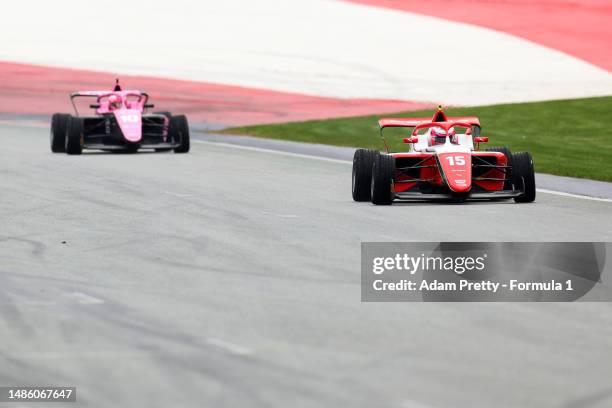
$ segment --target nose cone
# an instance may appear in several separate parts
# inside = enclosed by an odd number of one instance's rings
[[[472,179],[471,172],[472,168],[471,161],[471,154],[460,152],[446,152],[444,153],[438,153],[437,156],[441,173],[448,186],[453,192],[462,193],[467,192],[471,189]]]
[[[126,140],[133,143],[140,142],[142,138],[142,120],[140,111],[133,109],[121,109],[114,112],[115,117]]]

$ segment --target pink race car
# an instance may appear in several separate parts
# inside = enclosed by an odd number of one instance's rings
[[[135,152],[141,149],[153,149],[157,151],[168,151],[172,150],[176,153],[187,153],[190,148],[190,136],[187,118],[183,115],[172,116],[169,112],[147,113],[147,109],[155,107],[148,103],[149,94],[136,90],[122,90],[117,80],[113,91],[86,91],[72,93],[70,97],[75,111],[75,116],[57,113],[53,115],[51,125],[51,151],[55,153],[81,154],[84,149]],[[96,113],[90,116],[80,116],[74,100],[80,97],[96,98],[96,103],[89,105]]]

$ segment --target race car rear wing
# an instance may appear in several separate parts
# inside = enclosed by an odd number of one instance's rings
[[[389,148],[383,133],[383,129],[391,127],[410,128],[415,128],[423,125],[440,122],[448,123],[451,122],[455,122],[460,126],[467,124],[473,127],[472,135],[479,136],[481,127],[478,117],[473,116],[457,117],[447,117],[441,105],[439,106],[432,118],[384,118],[379,120],[380,135],[387,151],[389,153]]]
[[[477,126],[480,127],[480,120],[476,117],[445,117],[445,120],[440,120],[434,121],[430,118],[390,118],[380,119],[378,123],[381,130],[388,127],[402,127],[413,128],[419,125],[427,123],[436,122],[459,122],[468,123],[473,126]]]
[[[74,92],[70,94],[71,103],[75,112],[76,116],[79,116],[79,113],[75,103],[75,98],[85,97],[96,98],[99,102],[99,98],[116,93],[111,91],[81,91],[79,92]],[[128,90],[126,91],[121,91],[122,94],[129,95],[142,95],[145,99],[144,104],[146,108],[149,97],[148,93],[136,90]]]
[[[378,123],[381,130],[387,127],[415,127],[423,123],[438,122],[460,122],[469,123],[470,125],[480,127],[480,122],[478,118],[473,116],[469,117],[447,117],[441,105],[440,105],[432,118],[390,118],[380,119]]]

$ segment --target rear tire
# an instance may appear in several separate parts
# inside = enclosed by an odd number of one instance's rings
[[[182,115],[179,115],[170,117],[170,122],[169,133],[174,143],[178,142],[179,146],[175,147],[174,150],[175,153],[185,153],[189,152],[190,148],[190,138],[188,122],[186,116]]]
[[[491,147],[486,149],[486,151],[501,152],[506,156],[507,160],[507,165],[510,166],[506,171],[505,177],[506,179],[503,186],[503,190],[512,190],[513,178],[513,156],[509,148],[502,146]]]
[[[375,157],[380,154],[377,150],[359,149],[354,154],[352,174],[352,196],[354,201],[358,202],[371,201],[371,190],[372,168]]]
[[[67,154],[72,155],[79,155],[82,153],[83,141],[83,123],[81,119],[77,117],[70,117],[67,123],[67,128],[65,142],[65,150]]]
[[[65,153],[65,141],[67,130],[67,123],[70,118],[69,114],[54,113],[51,120],[50,139],[50,148],[53,153]]]
[[[514,177],[514,183],[515,189],[520,189],[524,194],[514,198],[515,202],[520,203],[533,202],[536,197],[535,177],[534,170],[533,160],[531,156],[528,152],[513,153]]]
[[[391,205],[393,200],[393,180],[395,168],[395,161],[392,155],[380,154],[375,158],[372,170],[371,191],[371,199],[373,204],[378,205]]]

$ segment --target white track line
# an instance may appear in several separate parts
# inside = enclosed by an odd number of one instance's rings
[[[612,203],[612,199],[608,199],[599,197],[595,197],[583,195],[574,194],[570,193],[538,188],[537,191],[542,193],[549,194],[573,198],[595,201],[603,202]]]
[[[322,161],[345,164],[352,164],[352,161],[322,157],[313,155],[303,154],[284,151],[264,148],[220,142],[214,142],[198,140],[192,140],[192,142],[201,144],[214,145],[232,148],[265,153],[281,155],[291,157],[296,157]],[[555,195],[572,198],[594,201],[612,203],[612,199],[588,196],[538,188],[537,191],[541,193]]]
[[[249,146],[220,142],[213,142],[198,140],[192,140],[192,142],[203,144],[214,145],[233,148],[246,150],[258,152],[274,154],[292,157],[296,157],[316,160],[337,163],[348,164],[352,164],[352,161],[343,160],[311,155],[290,152],[278,150]]]

